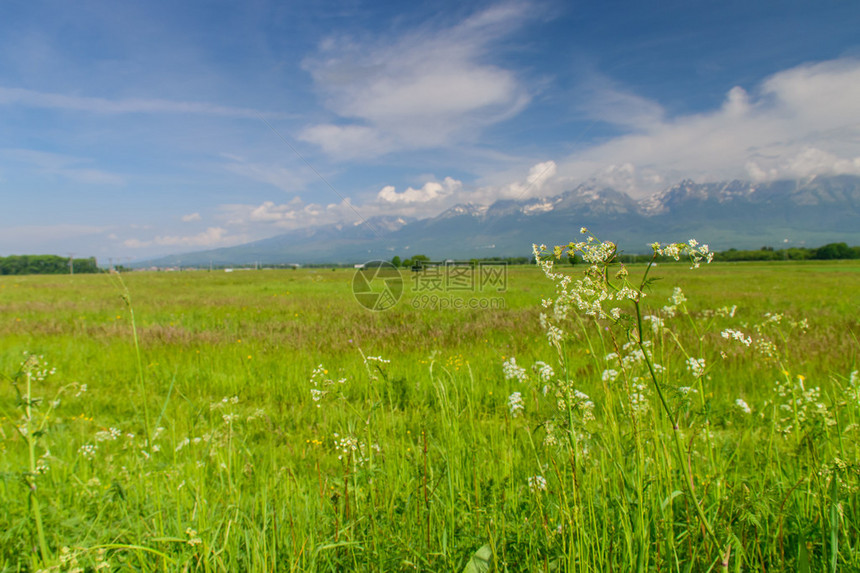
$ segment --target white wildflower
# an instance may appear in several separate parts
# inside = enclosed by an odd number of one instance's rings
[[[780,313],[772,313],[768,312],[764,314],[765,320],[765,324],[769,323],[776,324],[780,324],[784,317],[784,315]]]
[[[530,490],[534,493],[536,493],[547,490],[547,481],[543,476],[539,475],[535,475],[528,478],[528,485]]]
[[[614,369],[605,369],[602,374],[602,381],[607,382],[615,381],[620,373]]]
[[[664,323],[663,319],[653,315],[647,315],[643,317],[643,321],[650,321],[652,330],[654,334],[658,334],[660,330],[664,328]]]
[[[632,385],[633,392],[629,394],[628,399],[633,412],[640,416],[646,414],[650,408],[650,403],[645,393],[647,392],[647,386],[637,377]]]
[[[699,378],[703,376],[705,371],[706,365],[704,358],[695,358],[691,357],[687,359],[687,369],[692,373],[695,378]]]
[[[35,469],[37,474],[43,474],[47,473],[50,469],[49,460],[51,454],[49,450],[46,450],[43,455],[38,458]]]
[[[505,379],[515,379],[519,382],[523,382],[526,377],[526,372],[524,368],[517,365],[515,357],[511,357],[511,358],[503,362],[503,370]]]
[[[512,417],[516,417],[524,411],[524,403],[520,392],[513,392],[508,398],[508,405]]]
[[[672,294],[669,299],[673,306],[679,306],[686,302],[687,300],[681,288],[679,287],[675,287]]]
[[[547,325],[547,336],[549,343],[555,346],[559,346],[564,337],[564,333],[561,329],[554,325]]]
[[[552,379],[555,374],[551,366],[543,362],[539,361],[534,364],[533,368],[538,374],[541,380],[542,381],[546,382]]]
[[[718,316],[732,318],[734,317],[737,309],[737,305],[733,305],[732,307],[723,307],[719,308],[716,312]]]
[[[79,447],[78,453],[86,459],[90,460],[94,459],[97,450],[97,446],[93,444],[85,444]]]
[[[742,343],[743,344],[748,347],[752,344],[752,338],[747,336],[741,331],[733,329],[726,329],[721,332],[721,336],[725,339],[729,340],[732,339]]]
[[[660,253],[666,257],[670,257],[676,260],[679,260],[679,256],[681,251],[678,244],[669,244],[661,249]],[[683,247],[683,245],[680,246]]]
[[[117,439],[122,433],[116,428],[111,427],[111,428],[97,432],[94,437],[97,442],[109,441],[113,441]]]
[[[748,404],[743,400],[743,399],[739,398],[735,400],[735,404],[743,413],[747,414],[751,414],[752,410]]]

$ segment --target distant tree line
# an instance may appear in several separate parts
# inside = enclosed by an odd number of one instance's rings
[[[410,258],[402,259],[398,256],[394,256],[391,261],[392,266],[405,268],[420,267],[429,264],[442,262],[445,260],[431,260],[428,256],[421,254],[417,254]],[[467,261],[475,265],[481,262],[503,263],[511,265],[534,264],[534,257],[520,256],[522,257],[495,257],[473,258]]]
[[[793,247],[784,249],[775,249],[769,246],[765,246],[755,250],[740,250],[733,248],[723,251],[714,251],[714,261],[769,261],[792,260],[829,260],[860,259],[860,246],[851,247],[844,243],[832,243],[816,248]],[[619,260],[624,263],[645,263],[651,260],[653,255],[619,253]],[[581,256],[577,253],[576,257],[567,257],[568,262],[574,265],[583,263]],[[671,257],[656,257],[658,262],[673,262]]]
[[[849,246],[843,243],[830,243],[817,248],[794,247],[783,249],[775,249],[767,245],[756,250],[739,250],[734,248],[714,253],[714,261],[767,261],[790,260],[827,260],[860,259],[860,246]],[[391,261],[394,266],[403,268],[418,267],[431,263],[431,259],[424,255],[416,255],[411,258],[403,259],[396,255]],[[510,264],[535,264],[534,257],[492,257],[469,260],[474,264],[484,261],[503,262]],[[646,263],[652,259],[652,254],[630,254],[621,252],[618,256],[620,261],[624,263]],[[573,256],[566,256],[565,261],[572,265],[584,264],[580,254]],[[658,262],[673,262],[671,257],[657,257]]]
[[[754,261],[787,260],[823,260],[860,259],[860,246],[851,247],[843,243],[830,243],[817,248],[794,247],[783,249],[775,249],[769,246],[764,246],[757,250],[743,250],[731,249],[715,253],[714,260],[719,261]]]
[[[0,257],[0,275],[54,274],[87,273],[101,273],[95,257],[72,259],[55,255],[13,255],[5,257]]]

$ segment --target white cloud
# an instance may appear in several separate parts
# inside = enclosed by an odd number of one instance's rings
[[[289,169],[279,165],[266,164],[246,161],[243,157],[226,154],[221,155],[230,161],[224,164],[223,168],[235,174],[251,180],[268,184],[288,192],[294,192],[304,187],[308,180],[308,173],[299,170]]]
[[[106,245],[109,241],[109,233],[116,227],[95,225],[61,223],[59,224],[27,225],[0,226],[0,256],[31,254],[44,254],[67,255],[74,254],[75,257],[88,257],[99,253],[96,245]]]
[[[160,99],[142,99],[138,98],[114,100],[97,97],[74,96],[62,94],[36,91],[18,88],[0,87],[0,105],[17,105],[34,108],[60,109],[108,114],[146,113],[151,114],[193,114],[241,118],[258,118],[262,116],[270,118],[285,118],[285,114],[274,114],[247,108],[224,106],[202,102],[175,101]]]
[[[807,147],[794,155],[780,159],[776,165],[768,168],[764,168],[754,161],[749,161],[746,167],[749,177],[754,181],[768,181],[786,177],[803,179],[819,175],[849,174],[860,175],[860,156],[853,158],[841,158],[831,153],[812,147]]]
[[[425,203],[436,200],[446,198],[462,190],[462,182],[447,176],[442,183],[431,181],[424,184],[421,188],[417,189],[410,187],[401,193],[396,192],[395,187],[390,185],[386,186],[378,193],[377,199],[385,203]]]
[[[394,146],[394,139],[377,129],[364,126],[352,125],[343,125],[322,124],[305,128],[300,135],[301,139],[317,145],[322,148],[325,153],[343,159],[353,159],[378,156],[385,153]]]
[[[121,176],[104,171],[95,169],[79,168],[54,169],[53,173],[67,178],[80,183],[104,185],[125,185],[125,179]]]
[[[189,214],[188,214],[181,217],[182,222],[196,222],[201,220],[201,216],[198,211],[193,213]]]
[[[80,183],[100,185],[125,185],[125,179],[120,175],[101,170],[83,166],[94,161],[90,159],[62,154],[25,149],[1,149],[0,156],[30,167],[43,174],[59,176]]]
[[[157,246],[180,247],[202,247],[225,246],[239,243],[244,241],[245,237],[229,236],[224,228],[218,227],[211,227],[198,234],[189,236],[165,235],[160,235],[151,240],[142,240],[134,238],[123,241],[124,247],[136,249]]]
[[[244,228],[252,227],[257,228],[261,225],[271,225],[283,229],[289,229],[341,221],[353,213],[344,203],[336,204],[322,205],[315,203],[305,204],[298,196],[287,203],[279,204],[272,201],[265,201],[259,205],[245,204],[226,204],[220,206],[221,216],[225,221],[227,225]]]
[[[589,119],[602,121],[633,130],[642,130],[657,125],[664,119],[665,113],[660,105],[637,95],[624,91],[622,87],[608,78],[599,74],[587,74],[580,88],[576,90],[577,106],[586,114]]]
[[[363,203],[342,202],[325,205],[314,203],[305,203],[297,197],[287,203],[279,204],[272,201],[266,201],[258,205],[240,204],[221,205],[220,209],[222,217],[228,226],[259,231],[264,224],[283,230],[293,229],[317,225],[353,222],[362,222],[377,216],[390,215],[414,216],[419,218],[433,216],[457,203],[487,203],[500,199],[524,199],[560,191],[556,175],[556,165],[552,160],[533,165],[525,178],[501,185],[487,185],[476,189],[467,187],[460,181],[451,177],[446,177],[439,181],[434,178],[417,187],[410,187],[398,193],[393,185],[386,185],[371,199]]]
[[[346,158],[377,155],[396,150],[444,146],[460,140],[474,138],[481,129],[517,114],[529,102],[529,95],[513,72],[487,62],[494,42],[509,34],[531,15],[526,5],[512,3],[484,10],[456,25],[441,29],[421,28],[394,38],[383,37],[374,42],[358,43],[345,38],[330,38],[321,45],[318,56],[305,61],[304,66],[311,74],[329,109],[348,123],[311,125],[299,137],[320,146],[329,154]]]
[[[635,111],[628,117],[595,112],[595,118],[628,128],[630,133],[578,152],[559,164],[559,176],[571,182],[592,178],[607,184],[617,183],[620,172],[627,174],[621,189],[639,195],[655,190],[666,182],[688,177],[698,180],[751,178],[757,181],[843,173],[860,174],[860,59],[844,59],[800,66],[773,75],[749,92],[738,86],[730,90],[719,108],[709,112],[666,119],[655,102],[653,113],[640,114]],[[601,98],[601,93],[595,92],[592,97]]]
[[[296,219],[301,211],[301,200],[295,200],[287,204],[277,205],[271,201],[267,201],[260,205],[251,209],[248,215],[248,220],[252,222],[264,222],[291,221]],[[312,216],[316,214],[315,205],[310,205],[306,213]]]
[[[11,244],[20,243],[59,241],[67,239],[97,235],[108,231],[112,227],[104,226],[81,225],[73,224],[58,224],[54,225],[35,225],[0,227],[0,241]]]
[[[530,169],[529,174],[526,180],[526,187],[522,190],[527,193],[531,193],[540,191],[546,182],[556,175],[557,171],[557,167],[554,161],[547,161],[535,165]]]
[[[468,202],[483,204],[490,204],[494,201],[502,199],[520,200],[555,194],[562,191],[557,178],[557,166],[554,161],[550,160],[535,164],[531,167],[525,179],[516,179],[507,183],[485,185],[466,194]]]
[[[266,226],[290,229],[322,224],[352,222],[381,215],[433,216],[456,203],[488,204],[500,199],[525,199],[558,194],[583,182],[610,186],[635,196],[645,195],[685,176],[699,180],[800,178],[821,174],[860,173],[860,60],[843,60],[799,67],[776,74],[748,90],[738,86],[728,91],[721,106],[703,113],[668,118],[658,104],[622,94],[616,84],[603,82],[614,94],[607,106],[590,108],[601,121],[611,121],[629,132],[593,147],[579,150],[576,155],[560,161],[548,160],[533,163],[526,173],[513,171],[496,173],[493,180],[474,187],[452,177],[438,179],[429,174],[402,191],[389,184],[357,205],[304,203],[299,197],[285,203],[270,201],[252,205],[223,205],[222,216],[230,226],[258,231]],[[363,135],[379,135],[379,130],[346,130],[338,133],[356,133],[353,143],[358,146]],[[623,102],[631,102],[631,112],[625,116]]]

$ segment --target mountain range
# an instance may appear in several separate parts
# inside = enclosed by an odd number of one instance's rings
[[[325,225],[301,229],[238,246],[175,255],[131,264],[136,267],[207,266],[263,264],[353,263],[423,254],[433,259],[530,256],[532,243],[563,244],[578,239],[580,227],[585,226],[600,239],[615,241],[627,253],[648,253],[650,243],[696,239],[715,250],[802,246],[815,247],[834,241],[860,245],[860,176],[841,175],[758,183],[739,181],[699,184],[687,179],[639,201],[610,187],[587,182],[557,196],[519,200],[500,200],[490,205],[458,204],[436,216],[422,219],[392,216],[376,217],[354,224]]]

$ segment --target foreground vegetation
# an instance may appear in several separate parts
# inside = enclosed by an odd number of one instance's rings
[[[474,299],[501,298],[505,304],[450,309],[408,286],[404,301],[384,312],[366,312],[350,293],[352,270],[324,270],[151,274],[0,278],[0,372],[9,373],[0,390],[0,570],[77,570],[211,571],[400,570],[450,571],[767,570],[837,571],[860,568],[858,423],[860,394],[857,366],[860,266],[855,262],[713,264],[691,272],[686,264],[611,266],[611,247],[586,242],[573,247],[606,273],[585,275],[586,264],[568,268],[570,282],[548,267],[509,268],[505,292],[445,293]]]

